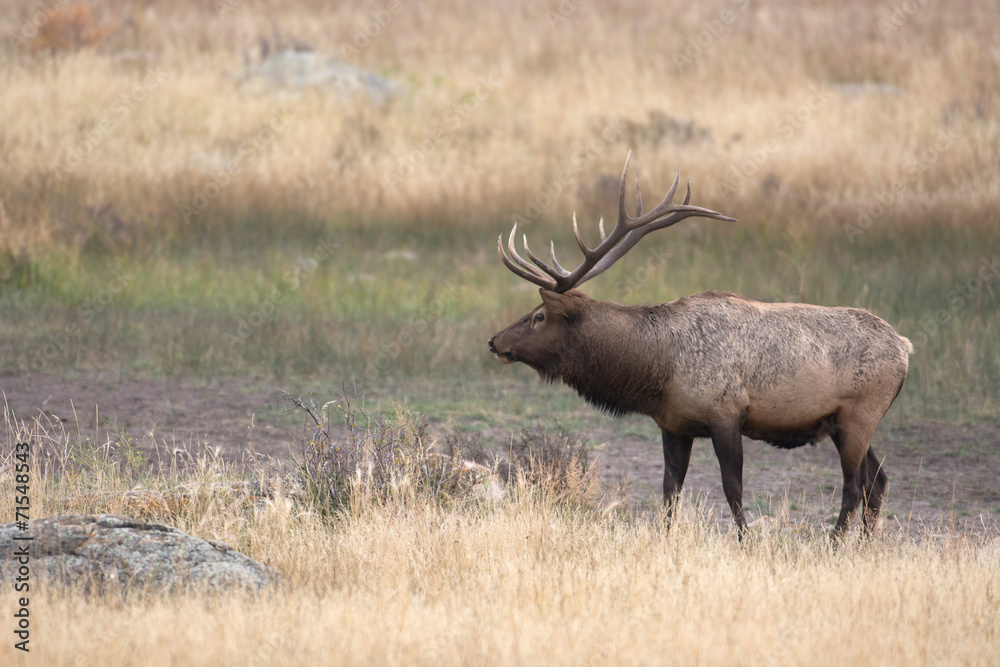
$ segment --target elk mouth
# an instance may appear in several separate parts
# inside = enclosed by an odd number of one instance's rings
[[[498,359],[505,364],[511,364],[517,362],[512,352],[496,352],[495,354]]]
[[[494,344],[496,337],[492,337],[488,342],[488,347],[489,351],[495,354],[497,358],[505,364],[512,364],[517,360],[511,351],[504,352],[497,349]]]

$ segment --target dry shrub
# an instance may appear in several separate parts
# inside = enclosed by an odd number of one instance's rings
[[[575,438],[557,421],[551,430],[540,427],[524,428],[515,436],[511,436],[507,460],[500,464],[500,474],[506,482],[534,488],[567,503],[583,506],[596,506],[601,502],[603,495],[597,468],[588,461],[588,444],[585,439]]]
[[[309,417],[299,442],[301,457],[297,463],[292,484],[303,491],[300,497],[323,513],[341,511],[354,512],[398,502],[451,503],[457,499],[496,500],[507,496],[507,491],[577,508],[617,507],[626,495],[621,488],[604,491],[596,466],[589,462],[587,440],[575,438],[558,423],[554,428],[523,428],[504,448],[488,444],[479,433],[447,432],[438,440],[430,438],[427,422],[401,409],[388,418],[353,405],[346,394],[317,408],[315,403],[285,394],[286,399]],[[338,412],[343,424],[333,423]]]
[[[439,441],[439,446],[451,459],[472,462],[495,471],[495,476],[515,496],[519,495],[528,501],[537,500],[547,504],[557,504],[576,509],[597,509],[605,513],[624,507],[630,492],[628,479],[620,480],[609,488],[602,487],[598,466],[589,457],[589,441],[573,436],[565,427],[554,421],[551,427],[537,426],[522,428],[517,434],[511,433],[508,442],[497,445],[486,440],[481,432],[447,431]]]
[[[32,54],[47,50],[53,53],[60,51],[73,51],[105,41],[117,33],[121,23],[117,21],[97,22],[88,7],[79,4],[68,8],[54,10],[49,20],[39,27],[37,34],[28,44],[28,48]]]
[[[405,501],[419,498],[431,500],[443,495],[453,480],[452,470],[446,459],[427,456],[427,424],[401,409],[391,418],[374,415],[363,407],[354,407],[346,393],[318,408],[314,402],[286,394],[285,399],[309,417],[299,442],[301,455],[295,476],[304,488],[306,500],[323,513],[360,509],[397,500]],[[334,409],[343,418],[342,426],[334,424]]]

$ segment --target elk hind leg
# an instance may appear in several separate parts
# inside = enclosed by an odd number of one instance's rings
[[[877,523],[883,496],[888,486],[888,478],[873,448],[869,446],[867,454],[861,466],[863,505],[863,523],[865,535],[871,535]]]
[[[849,520],[864,497],[879,488],[883,491],[886,478],[882,471],[882,480],[878,479],[877,459],[870,453],[870,442],[875,429],[873,424],[863,417],[849,413],[838,414],[837,429],[831,436],[840,456],[844,482],[840,514],[834,528],[834,537],[838,537],[846,531]],[[869,470],[869,455],[876,465]],[[879,492],[876,507],[880,506],[881,492]],[[871,506],[866,500],[866,508]]]

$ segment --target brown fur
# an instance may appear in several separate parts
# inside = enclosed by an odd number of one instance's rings
[[[746,525],[742,508],[742,435],[785,448],[796,447],[831,436],[840,454],[844,480],[843,503],[834,533],[841,534],[858,503],[863,500],[865,531],[873,528],[888,480],[869,444],[875,428],[894,400],[905,379],[912,345],[882,320],[865,310],[758,302],[726,292],[704,292],[661,305],[627,306],[595,300],[573,289],[563,294],[541,289],[543,304],[490,340],[490,350],[507,363],[522,361],[549,381],[562,380],[599,408],[616,416],[632,413],[649,414],[662,430],[665,457],[664,496],[669,508],[680,489],[688,466],[692,437],[711,437],[722,469],[724,490],[742,535]]]

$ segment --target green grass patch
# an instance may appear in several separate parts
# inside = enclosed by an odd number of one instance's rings
[[[27,261],[31,269],[11,271],[0,285],[0,371],[18,373],[40,371],[62,374],[110,370],[125,376],[241,377],[354,386],[359,390],[401,398],[431,418],[460,411],[474,421],[509,415],[525,421],[545,416],[537,405],[542,391],[548,409],[565,408],[571,421],[590,413],[572,393],[560,387],[522,391],[538,381],[527,367],[501,367],[485,349],[488,337],[538,303],[536,290],[504,269],[493,251],[495,229],[452,229],[447,233],[414,225],[367,226],[332,220],[293,226],[267,244],[234,246],[224,238],[207,237],[163,252],[96,252],[54,248]],[[767,301],[793,301],[869,308],[914,342],[916,349],[898,413],[953,419],[997,415],[1000,383],[1000,334],[997,317],[999,277],[979,275],[999,253],[994,235],[972,229],[959,235],[925,229],[911,233],[871,231],[852,243],[834,232],[783,234],[765,226],[695,223],[679,232],[654,236],[586,288],[594,297],[636,304],[667,301],[702,290],[724,289]],[[565,224],[537,224],[530,234],[540,248],[549,237],[557,240],[568,263],[574,254]]]

